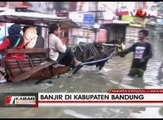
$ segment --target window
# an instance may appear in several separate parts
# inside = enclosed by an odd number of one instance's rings
[[[0,7],[6,7],[7,6],[7,2],[0,2]]]
[[[137,9],[142,8],[144,8],[144,2],[137,2],[136,7]]]

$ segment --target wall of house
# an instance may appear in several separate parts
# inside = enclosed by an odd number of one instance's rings
[[[97,38],[96,42],[107,42],[107,38],[108,32],[106,29],[100,29],[97,33]]]

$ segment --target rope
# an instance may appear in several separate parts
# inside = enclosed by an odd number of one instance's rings
[[[103,43],[103,45],[108,46],[113,46],[120,47],[120,45],[116,44],[109,44]]]
[[[114,50],[108,57],[98,60],[92,61],[81,63],[81,65],[85,65],[90,64],[101,62],[106,60],[111,59],[115,52]]]
[[[111,59],[115,52],[114,50],[109,56],[103,59],[92,61],[82,63],[77,66],[70,72],[68,76],[72,76],[71,75],[76,73],[77,71],[83,67],[83,65],[86,65],[100,62],[105,61],[109,59]]]

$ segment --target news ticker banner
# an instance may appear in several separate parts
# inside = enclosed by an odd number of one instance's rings
[[[0,93],[0,107],[66,107],[66,106],[70,107],[74,106],[78,107],[87,106],[105,106],[118,107],[158,107],[163,106],[163,89],[113,89],[109,90],[105,93]]]

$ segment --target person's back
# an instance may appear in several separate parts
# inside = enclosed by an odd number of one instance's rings
[[[61,40],[55,35],[53,34],[49,34],[49,39],[47,36],[45,39],[44,46],[45,48],[49,48],[50,52],[49,53],[50,56],[49,56],[52,60],[56,61],[59,56],[59,52],[64,53],[66,50],[66,46],[62,44]]]
[[[38,35],[37,36],[37,31],[36,27],[30,26],[25,26],[23,29],[23,37],[25,41],[25,47],[26,49],[39,48],[44,48],[44,41],[43,37],[42,37]],[[38,54],[32,53],[34,54],[29,54],[27,55],[31,58],[41,58],[46,56],[42,54],[40,54],[36,53]]]
[[[13,48],[12,49],[14,48],[17,49],[22,49],[24,47],[23,38],[20,36],[8,36],[7,39],[6,37],[4,41],[7,41],[8,38],[10,42],[10,45],[6,48],[9,49]],[[5,57],[8,59],[17,59],[15,58],[20,59],[24,59],[25,57],[25,55],[23,54],[17,53],[13,53],[15,54],[10,54]]]
[[[36,27],[30,26],[25,26],[23,29],[23,36],[25,44],[25,48],[31,48],[29,49],[34,48],[35,44],[36,44],[38,35],[37,34]]]
[[[22,49],[24,46],[24,41],[20,33],[21,29],[21,26],[18,24],[13,24],[8,30],[9,36],[6,37],[0,45],[0,51],[3,51],[5,49],[15,48],[16,49]],[[16,53],[18,54],[14,53],[16,54],[10,54],[5,57],[8,59],[23,59],[25,58],[24,54]]]
[[[0,45],[0,50],[1,52],[6,49],[22,49],[24,46],[24,41],[20,33],[21,29],[21,26],[18,24],[13,24],[13,25],[9,27],[8,32],[9,36],[5,37],[1,44]],[[5,59],[9,60],[12,59],[26,59],[25,55],[20,53],[17,53],[13,54],[7,54],[9,55],[5,56]],[[0,83],[4,83],[7,82],[6,78],[8,78],[7,72],[6,74],[4,71],[0,71]],[[1,66],[4,67],[3,60],[1,62]]]
[[[32,48],[44,48],[44,38],[40,36],[38,36],[37,39],[35,46]],[[36,53],[32,54],[29,54],[29,57],[32,58],[43,58],[47,55],[39,53],[34,54]]]

